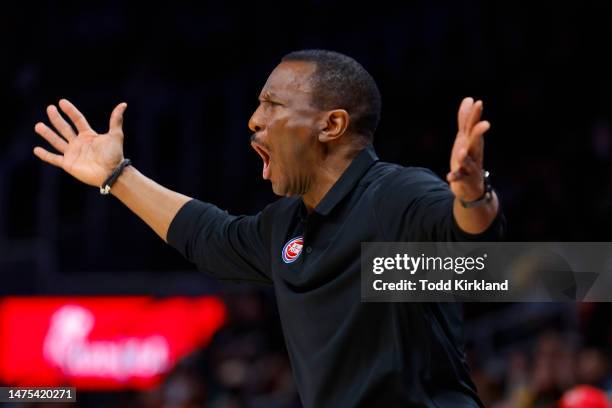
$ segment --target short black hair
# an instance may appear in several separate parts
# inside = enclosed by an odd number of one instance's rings
[[[338,109],[344,109],[349,113],[351,120],[349,124],[349,130],[364,137],[371,142],[380,119],[381,105],[381,98],[379,90],[373,78],[362,65],[352,58],[343,54],[333,51],[317,49],[308,49],[289,53],[284,56],[281,61],[304,61],[316,64],[316,69],[311,78],[313,91],[312,103],[319,109],[325,110]]]

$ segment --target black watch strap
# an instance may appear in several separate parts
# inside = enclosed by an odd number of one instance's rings
[[[124,168],[131,164],[131,161],[128,159],[124,159],[115,169],[111,174],[104,182],[100,188],[100,193],[103,195],[108,195],[110,192],[112,186],[121,174],[123,172]]]
[[[493,191],[490,179],[490,173],[484,169],[483,173],[483,177],[485,189],[483,195],[479,198],[473,201],[465,201],[460,198],[459,200],[463,208],[471,208],[476,207],[487,204],[491,202],[493,198]]]

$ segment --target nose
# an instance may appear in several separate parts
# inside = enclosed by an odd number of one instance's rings
[[[260,111],[261,105],[255,110],[255,111],[252,115],[248,123],[248,126],[251,131],[255,133],[260,131],[263,130],[264,126],[263,121],[263,116]]]

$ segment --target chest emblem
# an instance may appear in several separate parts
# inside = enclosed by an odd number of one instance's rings
[[[282,250],[282,258],[283,262],[288,264],[292,263],[298,259],[303,249],[304,241],[302,236],[298,236],[289,240],[284,246]]]

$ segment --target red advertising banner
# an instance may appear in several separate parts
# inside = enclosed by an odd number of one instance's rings
[[[178,360],[198,348],[207,345],[216,331],[223,325],[226,317],[225,307],[218,298],[212,297],[155,299],[150,297],[10,297],[0,299],[0,383],[17,386],[54,386],[67,385],[85,389],[140,389],[153,387],[159,383],[165,373],[171,370]]]

